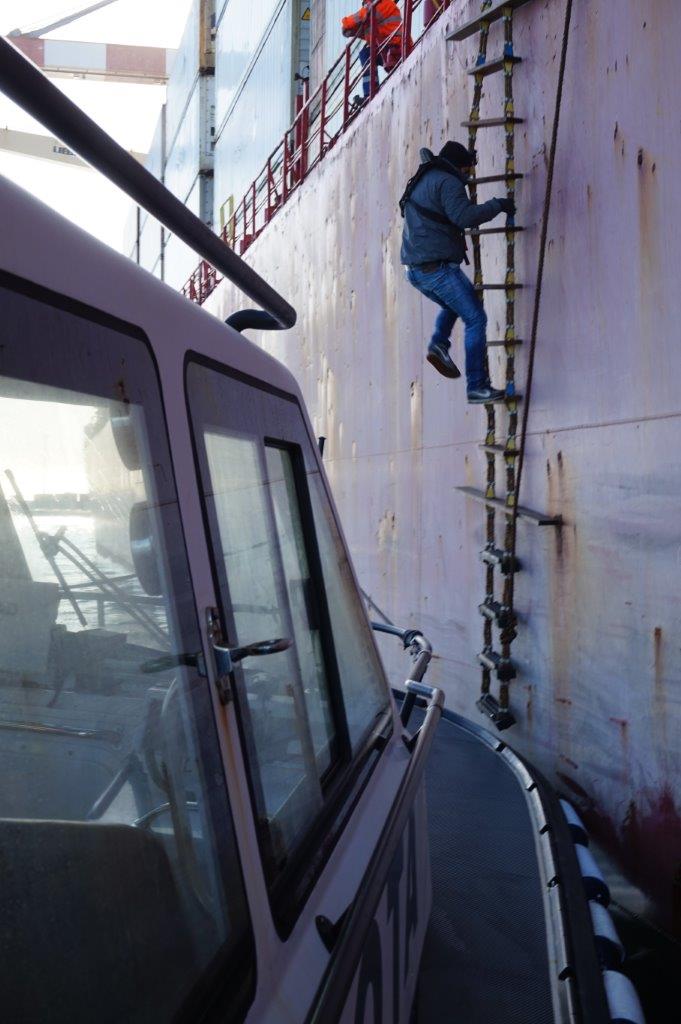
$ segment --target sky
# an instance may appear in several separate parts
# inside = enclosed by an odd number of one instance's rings
[[[96,172],[88,168],[69,167],[0,150],[0,173],[18,184],[111,247],[123,252],[124,225],[132,204],[128,198]],[[109,6],[50,33],[48,38],[156,46],[174,48],[178,47],[192,0],[117,0]],[[148,149],[165,95],[165,86],[104,83],[68,79],[51,80],[125,148],[145,153]],[[89,6],[94,0],[0,0],[0,34],[6,35],[15,28],[29,31],[72,11]],[[0,127],[49,134],[46,130],[0,93]]]

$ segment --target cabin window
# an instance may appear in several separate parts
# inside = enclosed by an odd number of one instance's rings
[[[235,643],[242,644],[283,637],[293,641],[288,650],[261,658],[249,658],[243,662],[243,683],[254,756],[257,761],[261,804],[260,819],[267,823],[274,857],[283,861],[322,804],[322,776],[331,763],[335,734],[330,711],[328,687],[319,641],[319,632],[310,620],[309,577],[298,512],[292,501],[285,474],[286,454],[267,449],[268,458],[254,439],[210,430],[204,435],[211,482],[210,498],[220,539],[220,553],[229,583],[235,629]]]
[[[321,475],[316,471],[308,475],[316,536],[319,547],[334,639],[334,644],[346,712],[348,732],[353,750],[357,750],[366,736],[368,729],[386,706],[386,688],[382,670],[361,598],[357,590],[347,552],[339,534]]]
[[[251,934],[209,689],[201,676],[200,639],[158,385],[152,359],[143,339],[0,286],[3,338],[0,356],[0,752],[0,945],[3,955],[3,1003],[9,1019],[122,1021],[196,1019],[218,976],[225,982],[219,995],[232,1005],[248,1002],[253,974]]]
[[[215,368],[192,362],[186,372],[199,464],[228,644],[236,647],[283,636],[291,642],[287,651],[243,660],[235,671],[238,709],[267,876],[271,884],[288,869],[325,808],[339,776],[352,765],[353,756],[388,706],[387,688],[365,614],[297,402],[236,379]]]

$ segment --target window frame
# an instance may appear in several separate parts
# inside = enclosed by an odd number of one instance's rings
[[[339,841],[386,747],[394,726],[392,697],[373,636],[369,630],[370,641],[374,648],[386,699],[385,706],[368,725],[354,753],[348,746],[348,758],[329,769],[323,790],[323,805],[284,869],[274,879],[264,851],[268,839],[263,837],[257,815],[257,761],[243,703],[243,677],[240,665],[230,675],[237,726],[243,753],[246,777],[269,904],[277,934],[284,941],[290,936],[333,850]],[[315,442],[310,434],[303,408],[297,396],[195,350],[189,349],[185,352],[184,389],[198,491],[221,624],[229,636],[235,632],[230,590],[224,565],[220,566],[214,544],[215,536],[205,495],[199,441],[194,423],[188,376],[190,367],[194,365],[210,370],[278,399],[288,402],[299,418],[300,434],[311,446],[312,458],[316,458]],[[333,652],[333,674],[327,674],[331,692],[336,685],[342,703],[343,698],[323,572],[304,455],[300,441],[293,438],[278,438],[264,431],[257,439],[263,453],[268,445],[289,451],[297,449],[298,467],[293,459],[296,495],[303,528],[310,531],[305,542],[310,575],[321,597],[324,612],[320,614],[320,630],[324,653]],[[337,520],[325,477],[320,472],[323,494],[340,540],[345,549],[345,540]],[[362,601],[353,570],[353,587],[357,600]],[[224,607],[223,594],[227,594],[231,607]],[[256,767],[253,772],[251,758]]]
[[[323,796],[344,761],[351,759],[352,754],[345,709],[345,703],[338,666],[321,560],[314,522],[311,500],[306,484],[304,455],[300,444],[266,436],[262,440],[265,456],[268,448],[285,452],[290,456],[295,494],[303,535],[303,542],[308,564],[313,599],[316,603],[319,616],[318,628],[333,722],[338,734],[334,738],[339,749],[328,768],[319,776]],[[268,501],[276,531],[276,518],[274,512],[274,500],[268,479]],[[277,532],[277,545],[281,552],[281,541]]]
[[[244,933],[230,950],[228,941],[217,948],[213,958],[197,977],[194,985],[176,1011],[177,1024],[221,1019],[240,1024],[244,1021],[255,998],[258,984],[258,966],[252,914],[244,875],[239,833],[227,784],[227,768],[220,746],[220,739],[224,731],[215,713],[213,698],[210,694],[210,712],[216,734],[218,762],[224,778],[224,797],[231,833],[227,845],[224,840],[216,848],[222,880],[226,914],[230,913],[227,897],[232,876],[223,856],[228,848],[232,850],[231,871],[236,865],[244,906]],[[165,395],[153,342],[141,327],[100,309],[0,268],[0,287],[38,303],[76,317],[90,325],[95,325],[123,335],[141,343],[149,359],[156,388],[160,418],[158,432],[166,447],[168,456],[169,480],[178,508],[178,538],[186,567],[197,641],[202,637],[193,566],[188,551],[184,520],[181,513],[178,483],[169,430]],[[185,429],[191,434],[190,422],[185,421]],[[0,374],[4,375],[0,349]],[[198,751],[202,757],[201,741],[199,736]],[[33,377],[29,377],[31,383],[40,383]]]

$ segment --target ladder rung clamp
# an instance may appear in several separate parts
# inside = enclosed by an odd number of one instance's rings
[[[503,575],[508,575],[520,571],[521,565],[519,560],[508,551],[499,548],[489,547],[484,549],[480,553],[481,560],[486,564],[498,567],[500,571]]]
[[[514,725],[516,720],[509,708],[502,708],[497,699],[491,693],[483,693],[476,703],[478,710],[493,722],[500,732]]]
[[[514,611],[498,601],[488,598],[477,607],[481,615],[488,619],[496,622],[500,629],[507,629],[513,627],[516,622],[516,617]]]
[[[490,650],[481,652],[478,656],[479,663],[484,667],[496,673],[497,677],[500,682],[509,682],[516,677],[516,670],[510,659],[504,658],[497,652]]]

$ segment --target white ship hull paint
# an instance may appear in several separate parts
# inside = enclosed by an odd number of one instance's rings
[[[653,896],[667,925],[681,852],[679,720],[681,573],[681,426],[678,268],[681,264],[678,195],[681,7],[674,1],[592,0],[574,4],[550,223],[522,503],[564,516],[562,532],[519,523],[518,552],[524,566],[516,585],[520,628],[513,650],[521,671],[512,686],[512,707],[519,720],[510,738],[579,804],[596,836],[607,842],[633,877]],[[464,70],[475,60],[476,40],[446,44],[445,33],[479,8],[474,3],[455,8],[423,38],[411,57],[249,250],[247,259],[296,305],[300,316],[295,330],[259,337],[260,344],[287,364],[300,383],[317,432],[328,437],[325,460],[362,584],[395,621],[419,624],[433,641],[432,684],[444,687],[451,708],[473,715],[481,677],[474,658],[481,645],[483,510],[453,489],[459,484],[482,485],[484,412],[465,406],[463,384],[438,377],[423,359],[436,309],[406,283],[399,262],[401,224],[396,201],[419,160],[418,147],[464,136],[473,83]],[[516,169],[528,175],[518,186],[519,221],[527,227],[516,248],[516,278],[527,287],[516,295],[516,333],[528,338],[564,10],[564,0],[534,0],[514,16],[516,53],[525,59],[514,75],[516,114],[527,119],[516,135]],[[503,131],[479,132],[480,173],[503,170]],[[486,281],[501,280],[504,267],[503,239],[485,239],[483,258]],[[223,283],[207,305],[222,317],[248,302]],[[488,78],[480,116],[500,115],[502,81]],[[490,336],[503,336],[503,293],[486,298]],[[489,56],[501,52],[501,24],[490,30]],[[517,381],[522,392],[528,346],[519,351]],[[390,671],[399,671],[399,651],[385,644]],[[493,355],[493,376],[500,383],[504,356]],[[463,357],[458,332],[453,355]],[[484,186],[482,200],[499,186]]]

